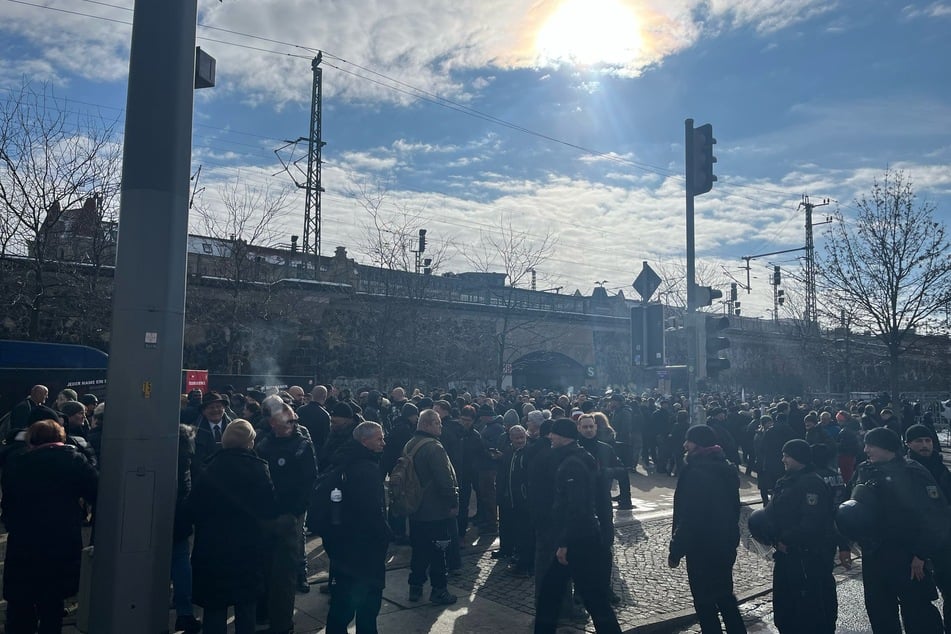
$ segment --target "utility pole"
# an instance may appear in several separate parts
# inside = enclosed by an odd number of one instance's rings
[[[810,333],[817,330],[818,323],[817,304],[817,297],[816,266],[813,233],[813,227],[831,222],[831,218],[827,218],[825,222],[819,223],[813,223],[813,210],[817,207],[825,206],[831,203],[827,197],[822,203],[811,203],[807,195],[803,195],[799,207],[805,209],[806,288],[806,300],[805,321]]]
[[[308,153],[307,176],[305,188],[305,211],[303,241],[303,253],[314,254],[315,279],[319,279],[321,247],[321,194],[324,190],[321,181],[322,148],[325,144],[322,140],[322,70],[320,66],[323,53],[319,53],[312,61],[313,74],[310,131],[308,139]]]
[[[89,631],[93,634],[158,634],[168,632],[168,596],[173,514],[177,487],[178,421],[182,371],[189,188],[194,90],[204,75],[196,72],[197,1],[137,0],[134,8],[129,70],[120,206],[120,233],[118,238],[107,394],[110,423],[103,428],[101,470],[96,516]]]
[[[292,141],[285,141],[285,145],[275,150],[276,155],[298,188],[305,190],[305,202],[302,252],[302,259],[306,262],[309,258],[313,258],[314,278],[320,279],[321,233],[321,195],[324,191],[321,178],[322,149],[325,144],[322,139],[322,70],[320,66],[323,53],[318,53],[311,65],[313,74],[310,124],[308,137],[301,137]],[[296,149],[297,144],[307,142],[307,167],[304,182],[299,181],[290,170],[291,162],[299,170],[298,160],[285,160],[282,156],[282,152],[292,146]]]

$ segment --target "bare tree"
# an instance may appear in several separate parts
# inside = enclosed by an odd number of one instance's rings
[[[854,202],[857,212],[854,217],[846,217],[839,208],[834,213],[834,221],[826,233],[825,253],[821,263],[821,279],[827,301],[835,306],[857,307],[851,323],[860,330],[869,330],[887,349],[889,365],[889,388],[894,396],[898,394],[901,356],[917,341],[916,330],[929,324],[938,312],[946,307],[951,297],[951,259],[945,225],[935,220],[936,205],[926,201],[918,201],[910,179],[901,171],[886,170],[882,178],[875,180],[869,195],[863,195]]]
[[[61,262],[89,260],[89,254],[105,244],[103,237],[103,215],[114,210],[111,202],[118,193],[121,149],[117,136],[116,121],[74,111],[66,100],[57,99],[48,85],[35,86],[27,81],[9,92],[0,106],[0,208],[4,256],[19,256],[27,272],[9,298],[13,309],[24,311],[27,323],[26,332],[30,338],[40,338],[40,315],[56,301],[57,287],[72,286],[63,278]],[[89,199],[97,200],[94,212],[99,216],[92,230],[92,244],[79,245],[77,236],[70,229],[67,213],[84,207]]]
[[[497,232],[481,232],[478,242],[462,254],[476,271],[487,273],[502,273],[504,277],[502,286],[487,286],[487,301],[497,307],[500,312],[493,343],[495,362],[496,386],[501,389],[506,368],[527,352],[536,350],[557,337],[559,333],[546,318],[548,314],[544,311],[532,310],[526,304],[526,290],[531,290],[531,280],[538,281],[538,274],[555,250],[556,240],[550,231],[539,234],[516,230],[510,221],[501,216]],[[548,278],[543,274],[542,281]]]
[[[190,320],[200,320],[205,328],[217,331],[217,340],[222,342],[230,371],[239,373],[247,370],[247,361],[259,352],[254,346],[264,345],[265,338],[254,335],[261,321],[268,318],[269,287],[265,285],[250,293],[251,283],[272,281],[283,268],[266,250],[277,246],[283,238],[282,223],[291,213],[288,188],[267,181],[261,186],[248,184],[238,173],[233,180],[214,188],[218,204],[210,204],[203,195],[196,198],[194,208],[204,233],[215,241],[217,252],[215,276],[224,280],[225,296],[188,311]]]

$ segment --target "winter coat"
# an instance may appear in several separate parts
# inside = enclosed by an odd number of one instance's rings
[[[299,418],[299,424],[308,429],[310,436],[315,448],[315,452],[319,455],[322,448],[328,437],[330,430],[330,416],[326,409],[317,402],[312,401],[299,408],[296,412]]]
[[[263,555],[268,539],[265,532],[265,522],[275,516],[275,493],[267,462],[257,457],[253,451],[244,449],[223,449],[210,458],[202,477],[196,481],[186,505],[188,516],[195,526],[192,558],[194,603],[206,608],[220,608],[254,601],[262,587]]]
[[[331,470],[333,456],[339,448],[348,442],[353,439],[353,432],[358,424],[354,421],[341,428],[335,429],[331,428],[330,432],[320,450],[317,454],[318,473],[323,474]]]
[[[186,502],[191,492],[192,487],[191,468],[195,453],[194,427],[179,424],[179,431],[177,490],[174,522],[173,527],[173,541],[180,541],[189,537],[192,533],[192,526],[185,508]]]
[[[777,540],[792,550],[826,552],[827,556],[831,555],[832,546],[837,540],[834,525],[835,508],[831,489],[810,465],[796,471],[788,471],[776,484],[772,498],[766,508],[766,513],[776,530]]]
[[[555,519],[555,542],[558,547],[567,547],[572,544],[599,537],[601,530],[596,507],[597,489],[597,465],[593,457],[575,442],[564,446],[552,449],[552,461],[556,465],[553,483],[553,494],[552,515]]]
[[[762,446],[757,451],[757,456],[760,468],[758,475],[758,485],[761,490],[772,490],[779,478],[785,474],[785,468],[782,462],[782,449],[787,441],[797,438],[789,425],[781,422],[777,422],[763,433]]]
[[[34,601],[41,597],[64,599],[78,592],[84,512],[79,503],[80,497],[91,505],[95,505],[99,474],[83,455],[70,445],[55,443],[33,448],[10,459],[3,473],[0,507],[8,534],[3,579],[3,597],[8,600]]]
[[[674,495],[674,508],[670,554],[677,557],[725,552],[736,549],[739,543],[739,523],[740,505],[739,492],[740,482],[737,469],[727,461],[720,447],[696,449],[687,456],[685,465],[678,479]]]
[[[407,418],[400,416],[392,421],[391,429],[386,437],[386,444],[382,455],[381,466],[384,473],[388,474],[392,471],[399,459],[407,442],[412,438],[415,430],[415,425],[410,422]]]
[[[437,437],[421,430],[417,430],[405,447],[404,453],[408,454],[418,445],[429,439],[435,439],[435,442],[426,442],[414,455],[413,463],[422,491],[422,501],[417,511],[410,516],[412,521],[430,521],[443,520],[454,517],[453,512],[459,505],[459,492],[456,476],[445,450]]]
[[[303,515],[309,506],[317,471],[313,445],[302,429],[298,425],[289,436],[283,438],[272,435],[268,435],[257,439],[255,450],[259,457],[267,461],[275,492],[277,515],[289,514],[297,516]]]
[[[331,556],[335,570],[381,589],[385,587],[385,565],[387,549],[391,538],[390,528],[386,520],[383,473],[380,467],[380,455],[373,452],[354,439],[340,447],[332,459],[333,469],[342,468],[342,538],[334,540]]]

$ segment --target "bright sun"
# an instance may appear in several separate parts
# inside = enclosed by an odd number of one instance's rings
[[[629,62],[636,56],[641,44],[637,17],[623,0],[564,0],[561,4],[543,25],[536,37],[536,49],[542,61],[564,61],[580,65],[595,65],[599,64],[620,65]]]

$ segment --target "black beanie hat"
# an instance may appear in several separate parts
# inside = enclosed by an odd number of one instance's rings
[[[878,427],[867,432],[864,438],[864,444],[878,447],[897,454],[902,452],[902,445],[901,438],[893,431],[885,427]]]
[[[701,424],[688,428],[686,435],[686,440],[702,447],[711,447],[717,444],[717,439],[714,431],[709,425]]]
[[[575,422],[567,418],[559,418],[553,422],[551,432],[560,436],[577,440],[580,437]]]
[[[804,439],[793,439],[785,443],[782,448],[782,453],[790,457],[800,464],[805,465],[812,464],[813,460],[811,447]]]
[[[920,424],[915,424],[908,428],[905,433],[905,441],[908,442],[921,438],[933,438],[931,430],[927,426]]]
[[[353,419],[353,410],[346,402],[337,402],[330,411],[331,417],[344,418]]]

